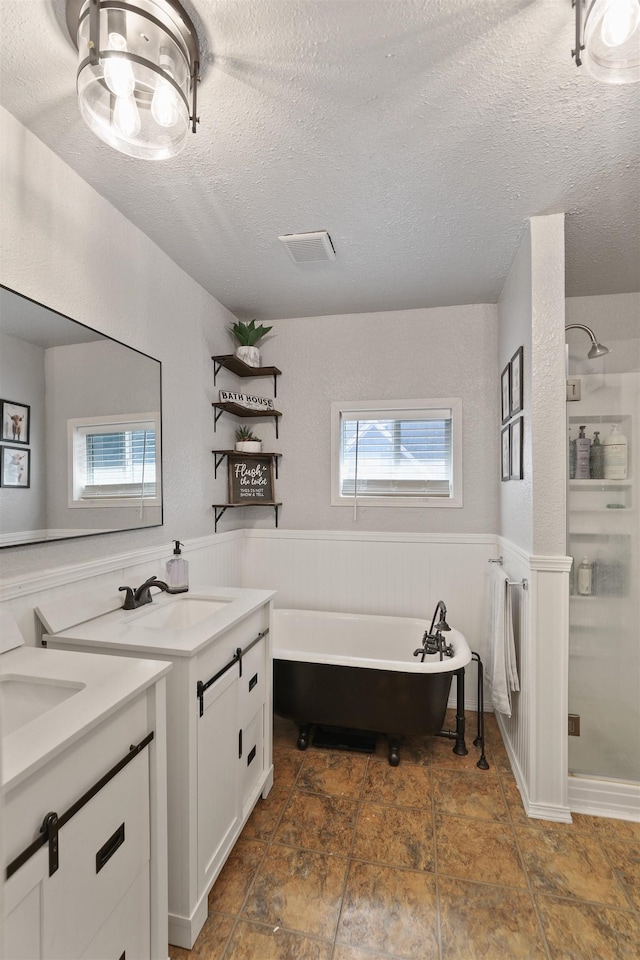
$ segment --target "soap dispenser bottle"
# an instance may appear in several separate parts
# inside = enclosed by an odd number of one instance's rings
[[[166,563],[166,579],[170,593],[179,593],[188,591],[188,561],[182,557],[180,548],[183,544],[179,540],[175,540],[173,555]]]
[[[594,438],[590,450],[590,475],[591,479],[604,479],[605,474],[604,457],[604,447],[599,438],[599,431],[594,431]]]
[[[591,439],[587,438],[585,433],[586,425],[579,426],[579,436],[576,441],[576,466],[575,479],[590,479],[590,455]]]

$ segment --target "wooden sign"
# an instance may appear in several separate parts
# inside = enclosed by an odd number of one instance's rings
[[[270,455],[231,453],[228,457],[229,503],[233,504],[266,503],[274,503],[273,480],[273,459]]]
[[[275,408],[271,399],[262,397],[255,395],[248,395],[241,393],[219,390],[219,402],[224,403],[235,403],[248,408],[262,410]]]

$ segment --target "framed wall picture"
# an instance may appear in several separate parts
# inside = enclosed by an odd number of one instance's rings
[[[523,347],[519,347],[513,356],[510,362],[511,375],[510,378],[510,416],[512,417],[523,410]]]
[[[511,464],[510,479],[523,479],[523,416],[519,417],[510,424],[510,456]]]
[[[10,488],[29,488],[30,484],[31,450],[7,445],[1,445],[0,450],[0,486]]]
[[[501,481],[508,481],[511,477],[511,465],[510,442],[510,427],[508,426],[501,431]]]
[[[7,400],[1,400],[0,402],[2,409],[1,413],[2,421],[2,440],[12,443],[17,443],[28,444],[30,431],[30,406],[16,402]]]
[[[504,369],[501,375],[501,422],[504,423],[509,419],[511,414],[510,409],[511,405],[510,388],[510,379],[511,375],[510,362]]]
[[[274,503],[273,483],[273,459],[270,455],[230,453],[228,459],[229,503],[236,505],[241,504]]]

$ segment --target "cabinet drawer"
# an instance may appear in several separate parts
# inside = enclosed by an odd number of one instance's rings
[[[101,929],[81,956],[81,960],[119,960],[147,960],[150,956],[150,918],[149,869],[147,865],[124,895]]]
[[[266,649],[266,639],[262,638],[259,642],[254,645],[242,659],[242,675],[239,681],[239,699],[240,721],[243,726],[249,722],[251,718],[255,717],[259,707],[264,703],[266,683],[266,667],[265,663]]]
[[[44,955],[50,960],[64,960],[81,955],[136,878],[150,858],[148,751],[143,751],[103,788],[59,831],[59,870],[46,880],[44,890]]]
[[[241,778],[241,799],[243,806],[257,783],[264,770],[263,745],[263,715],[264,709],[261,704],[257,713],[243,730],[242,737],[243,750],[240,762],[242,771]]]

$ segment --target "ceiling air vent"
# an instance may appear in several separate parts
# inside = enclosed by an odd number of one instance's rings
[[[322,261],[332,261],[336,259],[335,252],[329,234],[325,231],[296,234],[290,234],[277,237],[286,248],[292,260],[296,263],[304,263]]]

